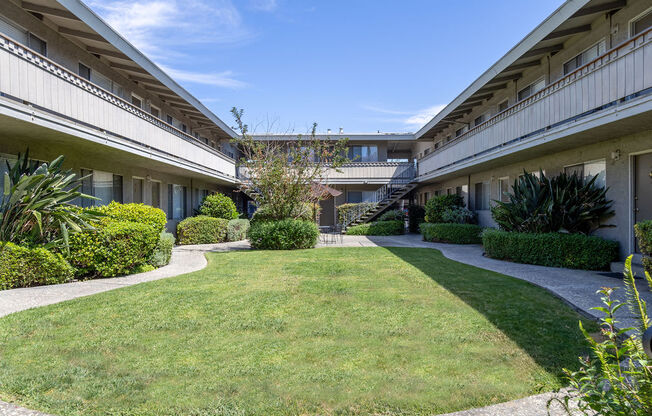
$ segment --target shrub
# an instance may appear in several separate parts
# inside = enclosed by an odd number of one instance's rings
[[[652,220],[649,220],[637,223],[634,227],[636,236],[638,241],[639,248],[644,255],[643,260],[643,264],[648,273],[652,274]]]
[[[161,232],[156,246],[152,254],[149,259],[148,264],[157,267],[162,267],[168,264],[170,260],[175,240],[175,238],[173,234],[165,232]]]
[[[221,243],[226,241],[227,237],[228,220],[220,218],[216,218],[207,216],[196,216],[187,218],[181,221],[177,227],[177,236],[179,245],[202,244],[208,244]]]
[[[611,208],[612,202],[606,198],[607,188],[595,185],[597,175],[587,182],[575,174],[569,175],[564,173],[552,178],[546,177],[544,173],[540,172],[539,177],[524,171],[524,175],[515,181],[508,202],[497,201],[491,210],[493,218],[502,230],[509,231],[544,233],[563,231],[574,233],[590,234],[597,229],[606,226],[601,223],[615,213]]]
[[[338,224],[346,224],[346,219],[357,212],[365,211],[369,209],[375,205],[372,203],[348,203],[337,206],[338,218]]]
[[[406,216],[404,212],[402,210],[396,209],[395,210],[391,210],[387,211],[381,215],[378,219],[378,221],[405,221]]]
[[[459,206],[449,208],[445,209],[441,214],[442,222],[446,223],[463,224],[471,224],[475,223],[476,218],[474,213],[466,208]]]
[[[303,204],[297,206],[297,212],[293,212],[291,219],[295,219],[315,222],[321,208],[317,205],[313,204]],[[271,221],[282,220],[274,217],[266,206],[260,206],[254,213],[251,220],[252,223],[258,221]]]
[[[28,248],[7,242],[5,243],[0,243],[0,290],[14,288],[63,283],[72,279],[74,274],[73,268],[68,263],[60,254],[53,253],[43,248]]]
[[[99,212],[116,221],[127,221],[145,224],[150,226],[158,233],[164,232],[167,222],[166,213],[160,209],[140,203],[135,203],[123,204],[113,201],[107,205],[94,208],[95,211]]]
[[[478,244],[482,243],[482,238],[481,236],[482,230],[481,226],[470,224],[444,223],[433,224],[429,223],[422,223],[420,229],[425,241],[459,244]]]
[[[247,234],[250,227],[250,223],[249,220],[243,219],[236,219],[228,221],[227,232],[228,241],[239,241],[247,239]]]
[[[239,218],[235,204],[232,199],[227,196],[220,193],[215,193],[205,197],[199,209],[201,215],[229,220]]]
[[[284,250],[312,248],[316,245],[319,235],[319,231],[315,223],[309,221],[288,219],[277,221],[259,221],[251,224],[248,237],[252,247],[257,249],[278,250]]]
[[[431,223],[440,223],[444,222],[442,216],[445,210],[456,207],[461,207],[465,203],[461,196],[454,194],[451,195],[447,195],[435,196],[427,201],[425,207],[425,221]]]
[[[603,270],[609,269],[610,263],[618,258],[619,254],[617,242],[596,237],[579,234],[545,233],[523,233],[509,232],[492,229],[486,229],[482,235],[482,242],[487,256],[498,259],[514,261],[520,263],[533,264],[554,267],[563,267],[576,269]]]
[[[375,222],[358,225],[347,228],[346,233],[348,235],[363,235],[380,236],[399,235],[404,233],[404,221],[378,221]]]
[[[147,263],[155,249],[159,240],[160,232],[153,227],[145,223],[126,221],[120,221],[107,217],[97,224],[96,229],[70,235],[70,252],[67,257],[69,262],[76,268],[78,276],[94,278],[99,277],[110,277],[132,273],[138,267]]]
[[[425,209],[418,205],[408,205],[408,221],[409,231],[413,233],[419,232],[419,226],[425,221],[424,216],[425,218]]]

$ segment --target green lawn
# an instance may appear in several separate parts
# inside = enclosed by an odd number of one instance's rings
[[[434,250],[410,248],[330,248],[287,252],[246,251],[210,254],[207,269],[183,276],[151,282],[0,318],[0,398],[55,414],[85,415],[362,414],[404,415],[441,413],[490,404],[560,387],[560,368],[576,366],[577,356],[587,349],[577,328],[579,316],[566,305],[543,290],[516,279],[450,261]]]

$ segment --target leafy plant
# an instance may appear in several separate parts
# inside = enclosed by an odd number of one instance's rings
[[[162,267],[169,264],[171,258],[172,252],[174,246],[175,238],[173,234],[166,232],[161,232],[156,246],[153,252],[148,261],[148,264],[157,267]]]
[[[245,219],[233,219],[228,222],[227,231],[228,241],[237,241],[246,240],[247,236],[250,226],[249,220]]]
[[[622,303],[613,297],[614,288],[603,288],[598,291],[604,306],[592,308],[604,314],[600,320],[602,341],[596,341],[584,328],[580,321],[580,328],[592,348],[592,356],[580,359],[582,367],[577,371],[564,370],[570,382],[571,391],[562,398],[553,399],[548,404],[548,409],[553,402],[560,403],[569,415],[577,414],[590,415],[598,414],[608,416],[616,415],[631,416],[652,415],[652,360],[645,354],[642,342],[642,335],[651,325],[645,301],[641,299],[631,268],[631,255],[625,262],[624,281],[626,300]],[[615,314],[622,306],[627,306],[636,321],[636,327],[619,329]],[[649,273],[645,273],[647,284],[652,290],[652,279]],[[570,406],[573,401],[577,402],[578,411],[574,411]]]
[[[92,228],[90,222],[98,218],[97,211],[81,210],[71,202],[83,198],[94,198],[80,192],[81,182],[72,171],[62,171],[63,155],[48,163],[44,163],[33,169],[26,154],[23,158],[18,160],[9,172],[4,175],[4,191],[0,207],[0,240],[29,245],[43,245],[47,248],[60,248],[67,250],[70,233]]]
[[[354,226],[347,228],[346,233],[348,235],[361,235],[382,236],[399,235],[404,233],[404,227],[405,229],[404,221],[394,220],[390,220],[386,221],[378,221]]]
[[[8,242],[0,244],[0,290],[22,287],[28,287],[42,285],[62,283],[66,282],[72,279],[74,270],[60,254],[51,252],[41,247],[24,247]]]
[[[257,249],[274,250],[282,250],[303,249],[312,248],[316,245],[319,234],[319,230],[314,222],[301,220],[289,219],[277,221],[261,221],[253,223],[250,228],[248,237],[252,247]]]
[[[227,196],[220,193],[215,193],[205,197],[199,209],[201,215],[217,218],[220,218],[230,220],[238,218],[238,213],[235,204],[232,199]]]
[[[464,201],[462,197],[453,193],[452,195],[447,195],[435,196],[427,201],[425,207],[425,221],[431,223],[442,223],[444,221],[442,216],[446,210],[457,207],[461,207],[464,205]]]
[[[376,204],[367,202],[360,203],[347,203],[337,206],[338,224],[344,224],[347,217],[353,215],[357,212],[364,212],[371,208]]]
[[[140,203],[132,203],[124,204],[113,201],[103,206],[93,208],[93,210],[102,214],[112,219],[119,221],[126,221],[142,223],[150,226],[158,233],[164,232],[167,222],[167,218],[164,210]]]
[[[443,223],[465,224],[472,224],[476,222],[476,217],[474,213],[465,207],[459,206],[454,206],[444,210],[441,214],[441,218]]]
[[[183,220],[177,225],[177,237],[179,245],[202,244],[212,244],[225,242],[227,239],[227,234],[228,220],[221,218],[217,218],[202,215],[194,217],[190,217]]]
[[[634,227],[635,232],[638,242],[639,247],[641,251],[644,255],[643,260],[643,264],[648,273],[652,273],[652,220],[648,220],[637,223]]]
[[[586,182],[576,174],[568,175],[564,173],[552,178],[547,178],[541,170],[538,176],[527,172],[515,181],[512,187],[512,193],[507,194],[509,201],[505,202],[499,201],[491,208],[492,216],[501,229],[508,231],[543,233],[563,231],[570,233],[580,233],[588,235],[600,228],[607,227],[602,223],[607,219],[615,214],[611,207],[613,202],[606,197],[607,188],[596,185],[597,175]]]
[[[419,227],[425,241],[459,244],[478,244],[482,243],[481,232],[482,234],[482,229],[480,226],[472,224],[450,223],[440,223],[436,224],[424,223]]]
[[[387,211],[381,215],[379,216],[378,221],[405,221],[406,217],[405,213],[402,210],[398,209],[394,209],[396,210],[391,210]]]

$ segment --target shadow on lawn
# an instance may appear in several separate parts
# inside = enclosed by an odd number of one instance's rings
[[[453,261],[444,257],[439,250],[424,248],[385,247],[388,251],[415,267],[440,285],[487,318],[489,322],[505,334],[547,371],[558,376],[562,376],[562,368],[578,369],[578,357],[587,353],[589,348],[578,327],[578,322],[581,318],[586,329],[590,332],[598,331],[598,325],[593,321],[587,321],[562,301],[543,289],[518,279]]]

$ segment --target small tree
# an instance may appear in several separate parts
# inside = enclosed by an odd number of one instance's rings
[[[307,212],[328,195],[328,189],[321,185],[327,182],[328,170],[333,169],[337,171],[347,160],[347,139],[339,140],[322,140],[316,136],[317,123],[313,124],[310,134],[306,136],[298,134],[293,141],[275,140],[254,140],[249,133],[249,128],[243,121],[243,110],[234,108],[231,110],[241,137],[233,139],[243,153],[240,163],[242,183],[241,190],[252,196],[260,207],[264,207],[268,218],[275,220],[290,218],[295,219],[305,217]]]

